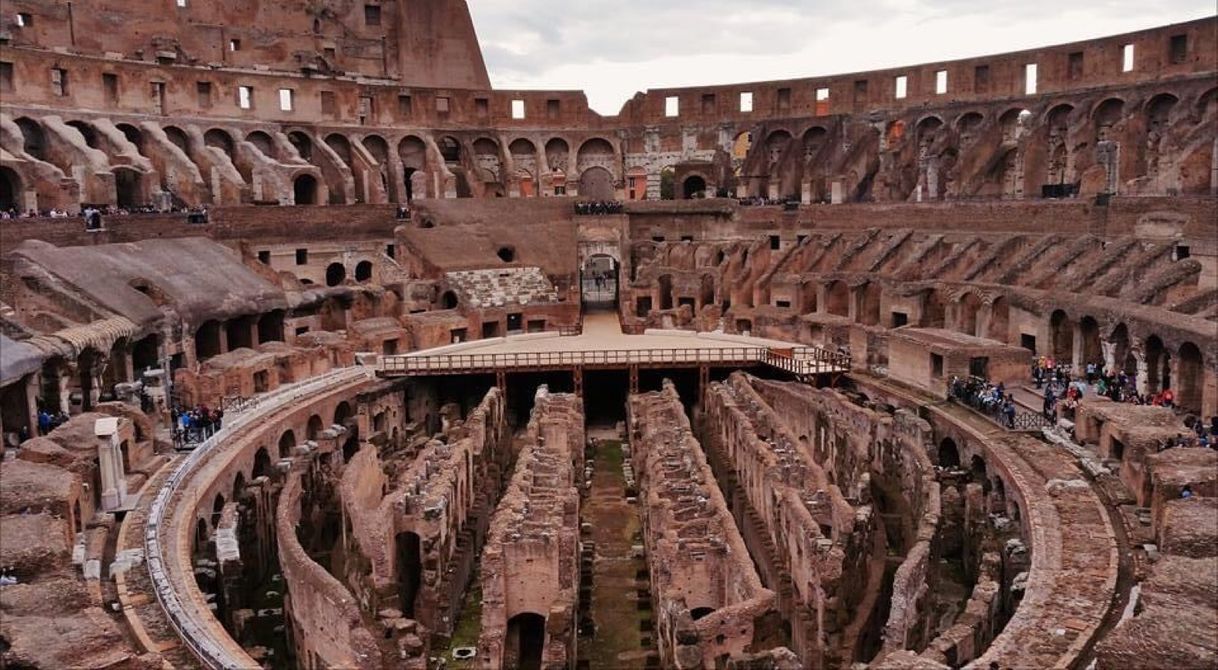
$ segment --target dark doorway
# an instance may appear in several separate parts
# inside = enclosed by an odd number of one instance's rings
[[[6,167],[0,167],[0,210],[8,211],[9,210],[20,211],[24,209],[24,205],[20,202],[21,186],[21,182],[20,178],[14,170]]]
[[[312,175],[306,174],[302,174],[296,178],[293,184],[294,198],[295,205],[311,205],[316,204],[317,192],[317,181]]]
[[[707,186],[705,181],[701,176],[693,175],[687,178],[683,184],[683,195],[685,199],[692,199],[705,197]]]
[[[326,268],[325,279],[327,287],[332,287],[337,286],[343,282],[346,278],[346,268],[340,263],[332,263]]]
[[[360,261],[355,268],[355,279],[359,282],[366,282],[372,278],[373,270],[373,264],[369,261]]]
[[[584,309],[599,309],[616,310],[618,303],[618,285],[619,265],[616,259],[607,255],[594,255],[586,260],[581,270],[581,293]]]
[[[509,619],[504,651],[503,667],[516,668],[520,670],[540,670],[545,637],[545,617],[534,613],[521,613]]]
[[[398,534],[395,541],[398,578],[399,586],[400,610],[406,618],[414,618],[416,614],[416,603],[422,581],[422,563],[420,538],[415,532],[404,532]]]
[[[132,209],[144,204],[141,194],[141,174],[135,170],[124,168],[115,168],[113,171],[116,189],[116,203],[119,208]]]

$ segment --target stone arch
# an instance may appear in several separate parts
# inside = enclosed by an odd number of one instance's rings
[[[975,142],[980,132],[985,119],[982,113],[975,111],[969,111],[959,116],[955,122],[955,128],[960,140],[960,146],[963,148],[970,146]]]
[[[579,183],[579,193],[581,197],[596,200],[612,200],[615,196],[612,173],[607,168],[599,166],[591,166],[581,172]]]
[[[703,176],[696,174],[691,174],[686,177],[682,184],[683,199],[693,199],[697,197],[704,197],[707,189],[707,182]]]
[[[985,335],[990,339],[1002,342],[1007,342],[1009,337],[1010,309],[1009,301],[1003,296],[998,296],[993,301],[991,305],[989,322],[987,331]]]
[[[325,143],[339,158],[349,168],[352,164],[352,152],[350,142],[346,136],[340,133],[331,133],[324,138]]]
[[[1083,365],[1090,363],[1099,366],[1104,365],[1103,349],[1101,343],[1099,322],[1089,314],[1081,318],[1079,322],[1082,343],[1081,360]]]
[[[129,123],[118,123],[115,126],[124,136],[127,141],[138,148],[142,148],[144,144],[144,136],[142,131],[135,126]]]
[[[372,279],[373,271],[373,266],[372,261],[364,260],[357,263],[354,274],[355,280],[358,282],[366,282]]]
[[[551,171],[562,172],[567,172],[569,169],[569,164],[570,146],[566,140],[560,137],[554,137],[547,141],[544,148],[545,149],[546,161]]]
[[[314,414],[310,416],[306,425],[306,439],[310,441],[314,441],[318,439],[325,428],[321,416]]]
[[[79,131],[88,147],[95,149],[99,149],[99,145],[97,133],[93,126],[85,121],[81,120],[71,120],[65,124]]]
[[[765,148],[765,157],[767,169],[767,174],[775,169],[778,165],[793,139],[791,133],[784,129],[776,129],[767,136],[764,144]]]
[[[499,143],[488,137],[480,137],[474,141],[472,146],[474,159],[477,167],[479,180],[485,184],[497,183],[501,180],[503,167]]]
[[[255,454],[252,472],[252,476],[256,478],[264,476],[269,477],[272,475],[272,470],[271,459],[266,448],[262,447],[257,450]]]
[[[825,311],[830,314],[841,316],[849,316],[850,290],[848,285],[843,280],[837,280],[829,283],[825,291],[826,299]]]
[[[937,454],[939,467],[946,468],[958,468],[961,463],[960,452],[955,442],[952,438],[948,437],[942,440],[939,445]]]
[[[263,343],[273,341],[284,341],[284,320],[285,312],[281,309],[276,309],[266,313],[259,317],[257,325],[258,337],[258,342]]]
[[[530,140],[526,138],[518,138],[509,143],[509,152],[514,158],[518,157],[531,156],[535,157],[536,153],[536,145]]]
[[[368,151],[378,163],[383,166],[388,165],[389,153],[389,147],[387,142],[384,138],[377,134],[370,134],[363,137],[361,142]]]
[[[261,153],[269,158],[276,159],[279,157],[273,140],[269,134],[261,130],[257,130],[249,133],[246,137],[246,141],[254,145]]]
[[[289,429],[282,433],[277,443],[278,454],[279,458],[287,458],[291,456],[291,451],[297,444],[296,438],[293,430]]]
[[[307,162],[311,162],[313,154],[313,140],[305,133],[301,131],[290,131],[288,135],[289,142],[293,145],[300,157]]]
[[[167,139],[184,153],[189,155],[191,150],[192,144],[190,137],[185,131],[178,127],[170,125],[163,128],[163,131],[166,135]]]
[[[1073,360],[1073,323],[1065,311],[1060,309],[1053,311],[1050,316],[1049,330],[1050,340],[1050,353],[1059,365],[1069,365]]]
[[[221,518],[224,505],[227,503],[223,493],[218,492],[215,496],[213,500],[211,520],[211,526],[213,530],[217,528]]]
[[[978,329],[978,314],[982,305],[982,301],[978,295],[971,291],[966,291],[961,297],[958,303],[958,330],[966,335],[979,336]]]
[[[241,498],[246,486],[246,479],[244,473],[239,471],[234,478],[232,490],[232,497],[235,501]]]
[[[1192,342],[1183,342],[1178,350],[1177,377],[1175,396],[1175,401],[1181,408],[1197,413],[1201,412],[1203,396],[1204,373],[1203,358],[1200,348]]]
[[[1147,371],[1147,389],[1149,393],[1157,393],[1171,386],[1170,355],[1161,338],[1156,335],[1152,335],[1147,338],[1144,348]]]
[[[921,318],[919,326],[927,328],[944,328],[946,323],[946,304],[941,292],[936,289],[932,289],[926,293],[923,301]]]
[[[877,281],[869,281],[862,290],[859,313],[859,322],[865,325],[879,325],[881,316],[882,287]]]
[[[22,151],[40,161],[47,161],[46,146],[46,135],[40,123],[28,117],[20,117],[14,121],[22,133],[23,141]]]
[[[1110,140],[1110,131],[1123,117],[1125,101],[1115,96],[1104,100],[1096,105],[1093,109],[1091,117],[1095,127],[1095,134],[1094,138],[1096,142]]]
[[[521,612],[508,619],[504,642],[503,663],[502,667],[511,668],[541,668],[546,634],[546,619],[544,615],[532,612]]]
[[[415,180],[416,174],[421,175],[426,168],[427,162],[427,150],[426,143],[419,137],[412,135],[407,135],[399,142],[397,150],[403,166],[403,178],[408,202],[425,194],[424,188],[416,188]]]
[[[196,359],[201,362],[222,353],[220,335],[220,323],[215,320],[209,320],[200,325],[195,334],[195,345]]]
[[[935,136],[944,124],[942,118],[935,114],[931,114],[924,117],[918,121],[915,127],[915,137],[919,145],[923,145],[933,140]]]
[[[231,135],[228,131],[218,128],[212,128],[205,132],[204,137],[205,146],[212,147],[218,149],[227,155],[231,160],[234,156],[235,152],[235,144]]]
[[[444,162],[451,165],[460,163],[462,151],[461,143],[454,137],[450,136],[442,136],[438,142],[439,151]]]
[[[293,185],[294,203],[297,205],[313,205],[318,204],[318,184],[317,180],[313,175],[306,173],[302,173],[293,180]]]
[[[346,267],[341,263],[335,262],[328,265],[325,272],[325,282],[328,287],[338,286],[344,282],[346,278]]]
[[[1133,351],[1127,325],[1122,322],[1115,326],[1109,338],[1112,349],[1112,361],[1116,370],[1122,371],[1129,375],[1137,375],[1137,359]]]
[[[354,414],[350,403],[346,401],[342,401],[336,406],[333,417],[333,424],[336,425],[345,426],[347,420]]]
[[[605,161],[611,161],[615,153],[613,145],[609,140],[599,137],[593,137],[584,141],[580,146],[577,152],[577,164],[581,170],[588,165],[598,165],[605,167]]]
[[[456,293],[451,290],[443,292],[440,300],[441,308],[447,310],[456,309],[459,304],[459,299]]]
[[[24,209],[24,204],[22,200],[23,184],[20,175],[14,170],[8,167],[0,166],[0,210],[6,211],[10,210],[19,211]]]
[[[420,537],[417,533],[407,531],[398,533],[395,537],[395,569],[398,584],[399,606],[404,616],[411,619],[416,615],[416,606],[419,593],[423,584],[423,557]]]
[[[111,170],[114,176],[116,193],[116,203],[118,207],[132,209],[146,204],[143,194],[143,173],[133,168],[125,166],[116,166]]]

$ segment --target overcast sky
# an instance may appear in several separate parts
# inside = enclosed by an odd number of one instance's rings
[[[601,114],[614,115],[635,92],[650,88],[716,84],[825,75],[1013,51],[1114,34],[1214,15],[1215,0],[968,0],[696,0],[468,0],[494,87],[508,89],[583,89],[592,107]]]

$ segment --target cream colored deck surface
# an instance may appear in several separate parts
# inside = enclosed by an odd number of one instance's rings
[[[848,368],[848,360],[836,360],[833,353],[798,344],[767,339],[707,333],[668,331],[637,335],[622,334],[616,315],[609,313],[594,313],[584,318],[582,335],[574,336],[558,336],[552,333],[477,341],[416,352],[406,355],[380,357],[381,372],[388,375],[440,373],[467,370],[574,367],[581,366],[624,367],[634,365],[651,366],[701,364],[722,365],[767,363],[800,374],[811,374],[843,371]],[[794,357],[777,362],[771,350],[794,351]]]

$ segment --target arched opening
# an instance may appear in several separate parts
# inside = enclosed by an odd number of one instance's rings
[[[225,498],[222,493],[217,493],[213,501],[211,521],[211,525],[213,529],[217,528],[221,519],[223,509],[226,502]]]
[[[1007,342],[1009,335],[1009,331],[1010,309],[1009,304],[1005,297],[1000,296],[994,299],[991,305],[990,318],[986,335],[990,339],[1002,342]]]
[[[136,341],[132,348],[132,367],[137,380],[141,377],[142,373],[147,370],[160,367],[161,363],[159,352],[159,337],[155,334],[150,334]]]
[[[556,172],[565,173],[569,167],[569,159],[570,149],[568,143],[561,138],[556,137],[549,140],[545,145],[545,151],[547,164],[551,172]]]
[[[673,308],[673,284],[671,275],[665,274],[659,276],[657,280],[657,284],[660,300],[660,309],[665,311]]]
[[[988,489],[989,487],[987,479],[987,469],[984,460],[978,455],[972,455],[970,462],[970,473],[974,482],[983,483],[984,487]]]
[[[293,186],[294,204],[299,205],[313,205],[317,204],[317,199],[318,183],[315,177],[310,174],[301,174],[294,179]]]
[[[1102,346],[1101,346],[1099,325],[1095,318],[1088,316],[1084,316],[1079,323],[1082,338],[1082,365],[1093,364],[1101,367],[1104,363]]]
[[[189,137],[185,131],[178,127],[174,126],[167,126],[163,129],[168,140],[185,154],[189,155],[191,147],[191,142]]]
[[[1203,361],[1202,354],[1198,346],[1191,342],[1185,342],[1180,347],[1178,353],[1177,372],[1178,380],[1175,394],[1176,402],[1181,408],[1194,412],[1200,412],[1202,404],[1203,370]]]
[[[1051,314],[1050,325],[1051,354],[1058,364],[1070,364],[1073,360],[1073,324],[1063,310],[1056,310]]]
[[[682,190],[684,199],[689,199],[702,198],[706,197],[707,184],[704,178],[698,175],[691,175],[686,178],[683,183]]]
[[[1147,370],[1147,388],[1149,393],[1156,393],[1171,387],[1170,368],[1170,356],[1160,338],[1156,335],[1152,335],[1147,339],[1145,347]]]
[[[289,429],[282,434],[278,442],[278,455],[280,459],[290,457],[292,449],[296,446],[297,442],[293,431]]]
[[[325,273],[325,279],[327,287],[332,287],[340,285],[346,278],[346,270],[344,264],[335,262],[327,266]]]
[[[445,136],[440,139],[438,144],[441,156],[445,163],[451,165],[459,164],[461,159],[461,147],[460,143],[456,138],[449,136]]]
[[[500,182],[502,170],[502,162],[498,143],[488,138],[483,137],[474,141],[472,148],[477,170],[479,182],[490,185]]]
[[[1115,327],[1109,339],[1112,347],[1112,360],[1116,369],[1128,375],[1137,375],[1137,364],[1136,359],[1132,352],[1131,344],[1127,326],[1122,322]]]
[[[817,284],[813,281],[809,280],[801,284],[800,291],[800,314],[804,315],[816,312],[818,303],[817,298]]]
[[[22,182],[17,172],[7,167],[0,167],[0,210],[5,211],[19,212],[25,209],[24,204],[21,200],[22,196]]]
[[[946,320],[945,316],[946,310],[946,306],[941,293],[937,290],[932,290],[928,291],[923,301],[920,326],[927,328],[944,328]]]
[[[850,291],[848,286],[845,282],[838,280],[830,283],[826,291],[826,303],[825,308],[827,313],[839,316],[848,317],[849,313]]]
[[[134,125],[126,123],[118,123],[115,127],[122,133],[126,140],[142,152],[144,145],[144,134]]]
[[[93,392],[99,380],[95,379],[94,372],[99,366],[100,352],[91,347],[86,347],[79,355],[77,363],[79,374],[80,391],[82,399],[82,409],[86,411],[93,409],[94,403]]]
[[[601,253],[588,258],[581,269],[581,290],[582,298],[585,309],[612,309],[616,307],[618,295],[618,262],[612,257]]]
[[[91,125],[83,121],[77,120],[72,120],[65,124],[77,130],[81,135],[87,146],[94,149],[99,149],[97,134]]]
[[[504,650],[503,667],[521,670],[540,670],[545,639],[545,617],[538,614],[526,612],[517,615],[508,620],[506,638],[504,642]]]
[[[459,301],[457,294],[452,289],[444,292],[441,296],[440,304],[442,309],[449,310],[457,308]]]
[[[325,143],[339,158],[348,167],[352,165],[352,155],[350,143],[346,136],[339,133],[331,133],[324,138]]]
[[[240,348],[252,349],[254,345],[254,337],[256,326],[255,317],[251,315],[232,318],[225,323],[228,350],[233,351]]]
[[[982,303],[980,298],[975,294],[971,292],[967,292],[962,296],[958,306],[958,330],[964,334],[978,336],[978,314]]]
[[[336,407],[333,420],[333,424],[345,427],[347,421],[352,415],[352,410],[350,404],[344,400]]]
[[[516,253],[515,248],[509,245],[510,246],[504,246],[499,248],[496,253],[497,257],[504,263],[513,263],[516,259]]]
[[[277,158],[277,152],[275,149],[275,145],[270,135],[262,131],[253,131],[246,136],[246,141],[254,145],[263,155],[273,159]]]
[[[711,274],[705,274],[701,276],[699,296],[701,303],[704,306],[715,304],[715,277]]]
[[[581,198],[596,200],[614,200],[614,188],[612,175],[608,169],[596,166],[584,170],[581,174],[579,182],[579,194]]]
[[[234,479],[232,491],[232,498],[236,501],[243,497],[244,490],[246,486],[245,474],[239,471]]]
[[[356,282],[366,282],[372,279],[373,271],[373,264],[367,260],[357,263],[354,274]]]
[[[134,209],[145,204],[141,189],[142,174],[134,169],[123,167],[115,167],[113,171],[116,190],[116,203],[119,208]]]
[[[23,135],[23,152],[41,161],[46,161],[46,140],[44,131],[39,123],[27,117],[20,117],[15,122]]]
[[[958,448],[955,442],[950,438],[945,438],[939,443],[938,454],[938,465],[943,468],[958,468],[960,465],[960,457]]]
[[[416,615],[416,609],[419,592],[422,584],[422,561],[420,536],[415,533],[407,531],[395,535],[395,545],[396,569],[398,577],[399,607],[404,617],[413,619]]]
[[[416,192],[414,181],[415,173],[420,173],[426,168],[426,145],[423,140],[418,137],[411,135],[402,139],[398,146],[398,151],[403,167],[403,178],[408,203],[415,198],[424,195],[420,192]]]
[[[273,310],[259,317],[257,328],[259,343],[284,340],[284,310]]]
[[[707,607],[698,607],[694,608],[690,611],[691,617],[695,622],[713,613],[715,609],[711,607]]]
[[[1124,102],[1117,98],[1109,98],[1100,103],[1095,109],[1093,116],[1095,133],[1094,138],[1097,143],[1114,139],[1111,135],[1113,127],[1120,121],[1123,114]]]
[[[971,146],[978,136],[982,125],[984,121],[983,115],[977,112],[967,112],[959,117],[956,123],[956,129],[960,139],[960,147],[963,149]]]
[[[872,281],[867,283],[863,289],[861,298],[859,318],[860,322],[866,325],[878,325],[881,317],[881,304],[882,290],[879,283]]]
[[[269,477],[272,473],[270,456],[266,448],[261,448],[256,451],[252,472],[252,476],[256,478],[265,476]]]
[[[320,416],[316,415],[312,415],[307,422],[306,433],[306,439],[310,441],[316,441],[320,436],[324,429],[323,422]]]
[[[300,157],[307,162],[311,162],[313,151],[313,143],[309,136],[303,132],[299,131],[288,132],[288,139]]]
[[[235,149],[233,140],[229,133],[220,129],[210,129],[204,135],[204,140],[205,146],[219,149],[231,159],[233,158]]]
[[[515,170],[515,175],[518,185],[520,197],[532,197],[538,194],[536,180],[538,170],[536,146],[530,141],[522,137],[511,142],[508,148]]]
[[[201,362],[222,353],[219,322],[212,320],[206,322],[199,327],[195,335],[195,345],[196,359]]]

